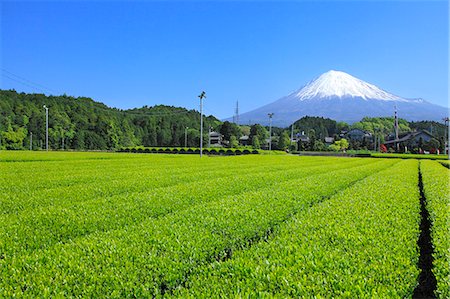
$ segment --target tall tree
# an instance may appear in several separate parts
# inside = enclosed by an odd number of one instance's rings
[[[253,138],[255,137],[257,138],[259,143],[265,143],[265,139],[268,138],[269,133],[268,132],[264,127],[258,124],[254,124],[256,125],[252,125],[250,129],[250,138],[253,142]]]
[[[234,123],[228,122],[230,121],[227,121],[223,122],[219,127],[219,131],[225,140],[230,141],[231,136],[236,136],[234,137],[238,138],[242,135],[239,126]]]
[[[280,136],[278,141],[277,148],[280,150],[286,150],[288,147],[290,143],[290,139],[288,134],[287,131],[283,131]]]

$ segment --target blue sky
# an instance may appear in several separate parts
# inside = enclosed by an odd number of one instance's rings
[[[439,105],[448,106],[448,1],[183,1],[48,1],[2,1],[1,6],[1,89],[14,89],[18,91],[87,96],[111,106],[125,109],[147,105],[163,104],[198,109],[198,95],[202,90],[206,90],[205,112],[221,118],[232,116],[237,99],[242,113],[271,102],[301,87],[322,73],[332,69],[343,71],[398,95],[409,98],[420,97]]]

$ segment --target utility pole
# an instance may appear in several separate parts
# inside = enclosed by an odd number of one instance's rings
[[[32,138],[33,134],[34,133],[30,132],[30,152],[32,149]]]
[[[448,154],[448,158],[450,161],[450,150],[448,150],[448,146],[450,145],[450,130],[449,121],[449,117],[446,117],[444,118],[443,119],[445,127],[446,125],[445,130],[444,149],[444,154]]]
[[[398,121],[397,110],[396,106],[394,106],[395,110],[394,116],[395,115],[394,123],[395,139],[396,142],[395,143],[396,148],[397,152],[399,151],[399,147],[398,138],[399,140],[398,133],[399,135],[398,128]]]
[[[380,151],[381,141],[381,136],[379,136],[378,139],[378,146],[376,151],[379,152]]]
[[[380,145],[379,139],[381,134],[381,130],[377,129],[379,128],[374,128],[374,151],[377,152],[378,152],[378,150],[381,144]]]
[[[236,102],[236,107],[235,111],[236,115],[236,124],[239,125],[239,105],[237,100]]]
[[[190,127],[185,127],[185,148],[187,148],[187,131],[189,128]]]
[[[291,128],[291,142],[290,142],[292,145],[294,133],[294,124],[296,123],[292,123]]]
[[[374,129],[374,137],[373,135],[374,139],[373,137],[374,143],[374,151],[376,151],[377,145],[377,140],[376,129]]]
[[[269,151],[271,151],[272,135],[272,118],[274,114],[275,113],[270,113],[268,114],[269,118]]]
[[[203,114],[202,109],[203,99],[206,98],[206,94],[203,90],[199,96],[198,96],[200,100],[200,157],[202,157],[203,145]]]
[[[208,148],[212,147],[211,146],[211,131],[212,127],[210,125],[208,128]]]
[[[43,105],[43,107],[46,111],[46,151],[48,151],[48,110],[49,108],[45,106],[47,105]]]
[[[64,150],[64,129],[62,132],[62,150]]]

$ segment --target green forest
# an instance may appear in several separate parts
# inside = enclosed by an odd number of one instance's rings
[[[42,94],[31,94],[19,93],[9,90],[0,90],[0,118],[1,148],[12,149],[19,149],[28,148],[32,133],[32,149],[45,149],[45,125],[46,119],[44,105],[49,108],[49,148],[54,149],[62,149],[64,144],[64,149],[91,150],[113,150],[122,147],[139,146],[184,146],[186,129],[188,147],[199,144],[200,132],[200,114],[194,110],[160,105],[152,107],[143,107],[138,109],[124,110],[110,108],[103,104],[84,97],[56,96],[46,96]],[[222,123],[213,116],[204,117],[205,127],[216,127]]]
[[[125,147],[143,146],[148,147],[198,147],[200,139],[200,115],[198,111],[177,107],[160,105],[126,110],[112,108],[86,97],[56,96],[47,96],[43,94],[33,94],[19,93],[13,90],[0,90],[0,149],[30,149],[30,144],[33,150],[45,149],[45,125],[46,119],[44,105],[49,108],[49,148],[53,150],[65,149],[80,150],[115,150]],[[356,128],[369,132],[379,137],[381,142],[385,142],[385,137],[393,132],[394,119],[390,117],[372,118],[363,118],[360,122],[349,124],[321,117],[305,116],[295,122],[293,128],[273,128],[272,149],[311,150],[318,151],[329,150],[324,141],[324,137],[333,137],[335,141],[340,139],[343,132]],[[239,137],[248,135],[248,145],[254,148],[263,148],[269,135],[269,128],[256,124],[249,126],[240,126],[226,121],[222,122],[213,116],[206,116],[204,120],[204,130],[203,139],[206,146],[208,138],[208,128],[221,134],[224,140],[223,145],[229,147],[239,147]],[[411,122],[399,118],[400,133],[416,130],[427,130],[433,134],[440,143],[442,148],[446,129],[445,124],[429,121]],[[308,143],[291,144],[289,136],[306,135],[309,139]],[[349,149],[373,149],[375,144],[360,144],[349,141]]]

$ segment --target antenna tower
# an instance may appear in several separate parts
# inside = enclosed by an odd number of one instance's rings
[[[238,126],[239,124],[239,106],[238,101],[236,101],[235,116],[235,122]]]

